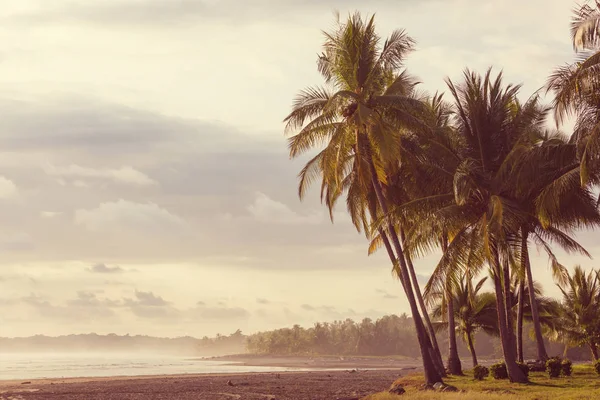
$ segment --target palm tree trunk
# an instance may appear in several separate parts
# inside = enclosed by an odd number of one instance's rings
[[[593,360],[591,361],[595,361],[598,360],[598,352],[596,344],[593,340],[589,344],[590,349],[592,354]]]
[[[401,276],[401,281],[405,282],[404,287],[411,311],[416,330],[417,337],[419,342],[423,365],[426,384],[432,385],[438,382],[442,382],[442,378],[433,361],[430,350],[431,346],[428,335],[424,327],[418,308],[412,288],[404,254],[403,249],[393,224],[388,220],[386,224],[388,233],[396,253],[400,268]],[[383,194],[382,188],[374,166],[372,161],[369,159],[369,165],[372,183],[380,206],[384,215],[388,215],[389,211],[386,200]]]
[[[517,357],[518,361],[522,363],[524,359],[523,348],[523,328],[524,306],[524,291],[524,281],[521,279],[519,283],[518,299],[517,320]]]
[[[419,286],[415,270],[412,263],[412,259],[407,252],[405,255],[408,268],[415,293],[428,331],[433,349],[434,355],[433,357],[439,371],[442,376],[446,376],[445,367],[444,369],[443,361],[433,326]],[[389,246],[389,241],[382,230],[380,228],[380,235],[384,234],[381,238],[385,237],[384,244],[388,241],[386,247]],[[405,235],[403,229],[400,229],[400,235],[403,244],[405,241]]]
[[[528,287],[528,291],[533,325],[537,346],[538,360],[545,362],[548,358],[542,334],[541,325],[539,315],[538,305],[536,299],[535,291],[528,251],[528,230],[523,228],[522,227],[521,238],[522,236],[521,251],[521,262],[525,264],[525,268]]]
[[[516,356],[516,342],[513,319],[513,313],[512,294],[510,280],[510,273],[509,264],[508,260],[505,260],[502,270],[503,276],[502,280],[504,288],[504,297],[503,295],[505,306],[506,320],[508,332],[508,336],[511,342],[510,348],[515,352],[515,358]]]
[[[478,362],[475,350],[471,332],[467,332],[466,337],[467,335],[467,342],[469,349],[471,353],[472,358],[473,366],[474,367],[478,365]]]
[[[498,320],[498,324],[504,359],[509,377],[511,382],[526,383],[528,380],[523,372],[516,363],[516,357],[514,343],[511,338],[506,317],[507,316],[505,306],[505,296],[502,283],[502,270],[499,259],[496,253],[494,262],[492,266],[494,286],[496,297],[496,301]]]
[[[445,293],[447,308],[448,330],[449,345],[448,368],[450,374],[457,375],[463,375],[461,363],[458,353],[458,350],[456,336],[456,329],[454,309],[454,303],[452,294],[448,280],[446,282]],[[446,236],[441,240],[443,252],[446,253],[448,244]]]
[[[448,321],[449,349],[448,364],[448,369],[450,374],[457,375],[463,375],[461,363],[458,353],[458,350],[456,336],[456,329],[454,311],[454,304],[451,291],[447,289],[446,294],[447,299]]]

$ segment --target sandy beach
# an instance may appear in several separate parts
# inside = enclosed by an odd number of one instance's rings
[[[0,400],[52,399],[79,400],[144,400],[149,399],[172,400],[304,400],[357,400],[368,394],[387,389],[392,382],[403,373],[399,370],[360,370],[271,373],[190,375],[100,378],[81,378],[23,381],[0,381]]]
[[[288,356],[260,355],[242,354],[240,355],[235,355],[205,358],[201,359],[204,360],[224,362],[238,365],[264,367],[307,368],[324,369],[328,369],[332,368],[337,369],[402,369],[406,370],[420,368],[422,364],[419,358],[395,357],[373,357],[351,356]]]

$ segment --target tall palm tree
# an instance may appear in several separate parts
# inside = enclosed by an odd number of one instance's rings
[[[425,101],[427,108],[423,118],[428,129],[408,131],[402,138],[399,144],[401,151],[401,160],[391,168],[388,177],[388,182],[383,187],[386,196],[395,208],[401,207],[416,198],[420,198],[438,194],[447,190],[451,190],[452,184],[452,174],[445,170],[449,163],[443,160],[448,157],[456,161],[452,143],[447,143],[450,136],[454,133],[450,123],[451,109],[449,105],[442,100],[442,96],[436,94]],[[458,352],[454,327],[454,315],[450,307],[448,311],[449,330],[448,328],[449,344],[448,371],[455,375],[462,375],[462,369]],[[412,214],[405,216],[394,216],[393,222],[400,233],[402,241],[406,243],[406,233],[415,222],[416,215]],[[435,346],[435,333],[429,317],[426,304],[417,284],[415,284],[415,293]],[[405,250],[405,255],[412,282],[417,282],[416,274],[412,264],[413,254]],[[369,255],[385,242],[380,235],[375,237],[369,251]],[[440,238],[440,246],[446,245],[446,239]],[[375,226],[380,226],[381,221],[376,221]],[[427,181],[427,185],[422,184]]]
[[[498,322],[494,294],[489,292],[481,293],[480,292],[487,278],[480,279],[475,285],[464,274],[458,285],[452,291],[452,300],[455,317],[458,322],[456,329],[463,339],[471,353],[473,366],[478,365],[477,357],[474,346],[474,335],[480,330],[485,332],[490,335],[498,336]],[[439,293],[433,297],[439,299],[438,300],[432,311],[432,316],[437,319],[442,319],[438,326],[445,327],[449,324],[443,320],[445,314],[444,309],[447,305],[445,303],[445,296]]]
[[[526,382],[527,378],[516,364],[516,348],[512,326],[510,290],[510,259],[517,246],[520,228],[528,217],[526,210],[521,209],[511,190],[512,170],[521,148],[531,146],[528,142],[530,124],[523,122],[531,118],[524,113],[530,107],[517,107],[516,96],[520,86],[503,86],[501,73],[493,80],[489,69],[483,77],[467,70],[462,84],[456,86],[451,80],[446,81],[454,98],[456,131],[462,142],[458,152],[459,161],[453,170],[453,184],[451,192],[412,203],[409,211],[423,214],[419,220],[425,223],[415,226],[409,236],[412,247],[429,252],[444,233],[448,234],[451,240],[432,276],[425,292],[442,289],[447,279],[457,279],[461,271],[469,268],[473,277],[487,264],[490,270],[495,290],[499,329],[505,361],[511,381]]]
[[[598,347],[600,344],[600,309],[598,306],[600,303],[600,277],[597,271],[593,270],[587,273],[579,266],[576,266],[572,274],[568,275],[566,288],[557,284],[563,295],[562,304],[563,311],[560,317],[560,326],[564,337],[570,341],[582,345],[587,345],[590,349],[594,361],[598,359]]]
[[[301,173],[300,195],[310,180],[321,174],[326,192],[322,195],[328,204],[346,189],[341,183],[351,173],[358,189],[372,188],[382,213],[388,214],[389,204],[381,186],[387,181],[386,165],[396,161],[399,155],[397,143],[404,129],[423,126],[418,116],[424,107],[421,102],[406,94],[406,76],[400,72],[406,54],[413,48],[413,40],[402,31],[394,31],[382,46],[375,30],[374,17],[364,21],[357,12],[330,33],[325,33],[324,52],[319,56],[318,68],[330,88],[314,87],[301,92],[294,103],[292,112],[285,118],[287,132],[297,131],[290,139],[290,156],[295,157],[321,145],[326,145],[324,149],[309,161]],[[388,237],[400,270],[401,281],[409,303],[419,342],[423,361],[426,381],[429,385],[442,380],[441,376],[433,361],[431,344],[420,315],[402,246],[396,228],[389,222],[383,229]]]

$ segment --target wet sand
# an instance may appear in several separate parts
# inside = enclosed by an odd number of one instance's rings
[[[57,379],[35,380],[30,382],[16,381],[0,381],[0,400],[26,400],[30,399],[43,400],[144,400],[149,399],[172,400],[346,400],[358,400],[369,394],[387,389],[393,381],[401,375],[415,371],[401,371],[397,369],[363,370],[270,373],[186,375],[165,376]]]
[[[232,355],[218,357],[204,358],[201,360],[217,361],[239,365],[250,366],[268,367],[307,368],[324,369],[328,368],[345,369],[382,369],[417,369],[422,367],[421,359],[386,357],[333,356],[275,356],[253,355]]]

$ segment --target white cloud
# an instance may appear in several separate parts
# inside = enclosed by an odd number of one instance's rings
[[[48,164],[43,166],[43,170],[47,175],[57,177],[62,181],[66,178],[74,179],[73,184],[78,187],[86,187],[87,183],[81,179],[97,179],[106,180],[121,184],[127,184],[137,186],[146,186],[155,185],[156,182],[145,174],[137,170],[130,166],[123,166],[117,169],[102,168],[98,169],[84,167],[74,164],[64,167]]]
[[[300,214],[292,210],[286,205],[272,199],[265,194],[260,192],[256,192],[254,202],[247,207],[247,209],[254,218],[260,222],[267,223],[298,224],[319,224],[323,221],[323,217],[322,213],[313,213],[306,215]]]
[[[40,211],[40,216],[43,218],[51,219],[61,215],[62,213],[63,212],[46,211],[42,211],[41,213]]]
[[[102,231],[125,228],[137,230],[145,232],[160,231],[166,229],[180,228],[185,225],[184,221],[178,216],[171,213],[165,209],[160,207],[154,203],[136,203],[121,199],[115,202],[106,202],[93,209],[80,209],[75,211],[75,223],[83,226],[89,230],[94,231]]]
[[[8,198],[13,196],[17,194],[17,188],[15,184],[10,180],[2,176],[0,176],[0,198]]]

